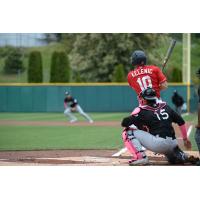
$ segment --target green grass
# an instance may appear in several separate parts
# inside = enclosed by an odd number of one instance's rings
[[[63,113],[0,113],[0,120],[8,120],[27,121],[66,121],[69,120],[65,117]],[[120,120],[124,117],[128,116],[130,114],[128,113],[119,113],[115,112],[117,113],[87,113],[96,121],[116,121]],[[85,121],[85,119],[77,113],[73,114],[81,121]]]
[[[12,127],[0,126],[0,150],[36,150],[59,149],[114,149],[122,147],[121,132],[120,128],[104,127],[99,128],[95,127],[89,127],[85,128],[81,127],[48,127],[24,126],[20,127],[10,126]]]
[[[0,125],[0,150],[30,150],[65,149],[119,149],[123,147],[123,143],[121,137],[121,133],[122,129],[117,127],[99,127],[89,126],[85,127],[77,126],[28,126],[6,126]],[[6,120],[29,121],[65,121],[67,120],[62,113],[0,113],[0,120]],[[121,121],[123,117],[127,116],[129,113],[88,113],[95,121]],[[195,125],[197,120],[196,114],[192,114],[184,117],[185,120]],[[193,150],[197,150],[196,144],[194,140],[195,129],[194,127],[190,137],[193,146]],[[75,114],[79,119],[81,121],[85,121],[85,119],[79,115]]]
[[[44,126],[28,126],[0,126],[0,150],[30,150],[65,149],[118,149],[124,147],[121,138],[121,128],[109,127],[97,127],[91,126],[87,127],[75,126],[71,127],[65,126],[56,126],[52,127]],[[6,120],[29,121],[67,121],[66,117],[61,113],[0,113],[0,120]],[[128,115],[128,113],[88,113],[95,121],[121,121],[122,118]],[[75,114],[81,122],[86,120],[78,114]]]
[[[198,151],[198,148],[196,143],[195,140],[194,136],[195,134],[196,129],[194,127],[193,129],[190,136],[190,140],[192,144],[192,150],[197,151]]]
[[[188,115],[183,116],[184,120],[191,123],[196,124],[197,124],[197,118],[198,120],[197,113],[193,113]]]
[[[195,126],[197,123],[197,113],[193,113],[195,114],[192,114],[184,116],[184,120],[191,123],[193,126],[192,131],[190,135],[190,139],[192,144],[192,150],[197,151],[198,151],[198,148],[195,141],[195,130],[196,132]]]

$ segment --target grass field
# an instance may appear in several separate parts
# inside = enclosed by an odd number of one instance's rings
[[[122,127],[110,127],[86,126],[88,127],[80,126],[67,126],[67,122],[65,126],[26,126],[28,125],[20,126],[13,126],[0,125],[0,150],[36,150],[59,149],[119,149],[123,147],[123,143],[121,137]],[[62,113],[0,113],[0,120],[34,121],[67,121],[67,120]],[[120,122],[122,118],[128,115],[128,113],[89,113],[92,118],[96,121],[116,121]],[[195,125],[197,116],[194,114],[190,114],[192,115],[184,116],[185,120]],[[193,144],[193,150],[197,150],[197,148],[194,139],[195,128],[194,127],[190,136],[191,140]],[[85,121],[80,115],[76,114],[80,121]]]
[[[0,120],[10,120],[29,121],[66,121],[68,120],[64,117],[63,113],[0,113]],[[90,116],[96,121],[119,121],[117,120],[121,121],[121,119],[129,114],[130,113],[89,113]],[[80,121],[84,121],[84,118],[78,114],[76,112],[75,115]]]

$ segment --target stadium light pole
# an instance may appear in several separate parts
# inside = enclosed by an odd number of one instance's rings
[[[189,33],[183,33],[183,57],[182,72],[182,76],[183,84],[184,82],[187,86],[187,100],[188,112],[190,112],[190,93],[191,77],[191,34]]]

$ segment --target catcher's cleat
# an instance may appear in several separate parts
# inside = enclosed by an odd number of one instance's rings
[[[200,160],[196,162],[196,166],[200,166]]]
[[[188,156],[186,160],[187,163],[196,164],[199,162],[200,162],[199,158],[197,157],[192,156]]]
[[[178,147],[175,147],[172,153],[172,154],[165,155],[169,163],[173,165],[179,164],[183,165],[185,165],[183,164],[188,162],[188,155],[185,153],[177,146]]]
[[[134,160],[136,159],[133,159],[129,161],[129,165],[132,166],[146,165],[149,163],[148,157],[145,157],[145,158]]]

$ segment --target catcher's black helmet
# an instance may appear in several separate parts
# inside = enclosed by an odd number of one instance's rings
[[[140,50],[137,50],[133,52],[131,58],[131,64],[133,65],[137,65],[144,64],[145,66],[147,59],[147,58],[144,52]]]
[[[143,99],[148,100],[156,100],[157,99],[155,90],[149,87],[148,88],[142,91],[141,94],[140,94]]]

